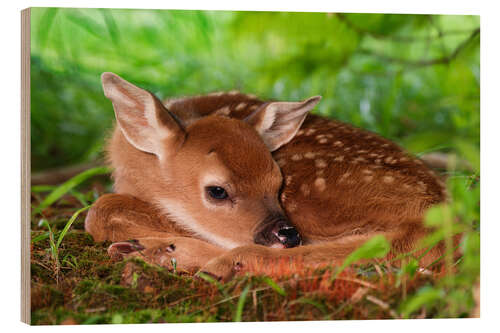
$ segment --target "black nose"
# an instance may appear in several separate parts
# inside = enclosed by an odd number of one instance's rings
[[[287,248],[299,246],[301,242],[301,240],[300,236],[298,232],[294,227],[289,226],[281,228],[278,232],[278,235],[280,240]]]
[[[261,245],[273,247],[284,247],[286,248],[295,247],[301,244],[301,238],[298,232],[283,215],[279,214],[268,216],[267,218],[256,231],[254,238],[254,242]]]

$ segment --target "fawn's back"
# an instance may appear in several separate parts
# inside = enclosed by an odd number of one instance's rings
[[[103,73],[103,85],[106,96],[112,100],[117,120],[117,126],[108,146],[109,157],[114,168],[115,189],[117,193],[130,195],[153,205],[172,221],[198,237],[227,249],[254,243],[274,247],[293,247],[302,243],[315,243],[383,233],[391,239],[396,250],[409,250],[426,231],[421,220],[425,209],[445,199],[445,191],[442,183],[421,161],[407,154],[395,144],[375,134],[307,113],[319,102],[320,97],[313,97],[301,102],[263,102],[252,96],[231,92],[169,100],[163,104],[152,94],[131,84],[112,73]]]
[[[432,205],[444,201],[446,196],[444,185],[420,160],[408,154],[394,143],[376,134],[340,122],[309,114],[292,140],[274,152],[273,157],[280,167],[284,180],[280,196],[281,203],[291,221],[306,242],[324,241],[346,236],[398,230],[395,238],[404,237],[406,233],[424,233],[422,222],[423,212]],[[184,121],[188,123],[211,114],[215,114],[244,120],[265,103],[252,96],[234,93],[215,93],[210,95],[166,101],[167,108]]]

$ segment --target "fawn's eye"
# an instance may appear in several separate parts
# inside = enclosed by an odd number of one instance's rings
[[[228,198],[228,194],[226,190],[224,188],[217,186],[208,186],[207,188],[206,186],[206,190],[210,197],[211,197],[218,200],[223,200]]]

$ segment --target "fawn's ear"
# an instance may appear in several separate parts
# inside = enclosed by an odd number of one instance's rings
[[[124,257],[132,253],[144,250],[146,248],[137,241],[125,241],[123,242],[117,242],[113,243],[108,247],[107,251],[109,256],[114,260],[123,260]]]
[[[254,127],[261,136],[265,143],[272,152],[287,143],[294,137],[301,126],[308,112],[313,109],[316,104],[320,101],[321,96],[315,96],[301,102],[272,102],[257,110],[246,118],[245,121]]]
[[[185,138],[185,131],[178,118],[166,109],[163,105],[153,94],[130,83],[113,73],[106,72],[101,75],[102,84],[105,96],[111,100],[113,105],[117,121],[124,135],[130,144],[142,151],[155,154],[161,158],[164,153],[168,150],[168,146]]]

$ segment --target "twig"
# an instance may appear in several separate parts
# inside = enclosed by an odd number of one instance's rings
[[[389,304],[371,295],[367,295],[366,298],[369,301],[377,305],[384,310],[388,310],[390,315],[394,318],[398,318],[398,316],[396,312],[392,309],[391,310]]]

